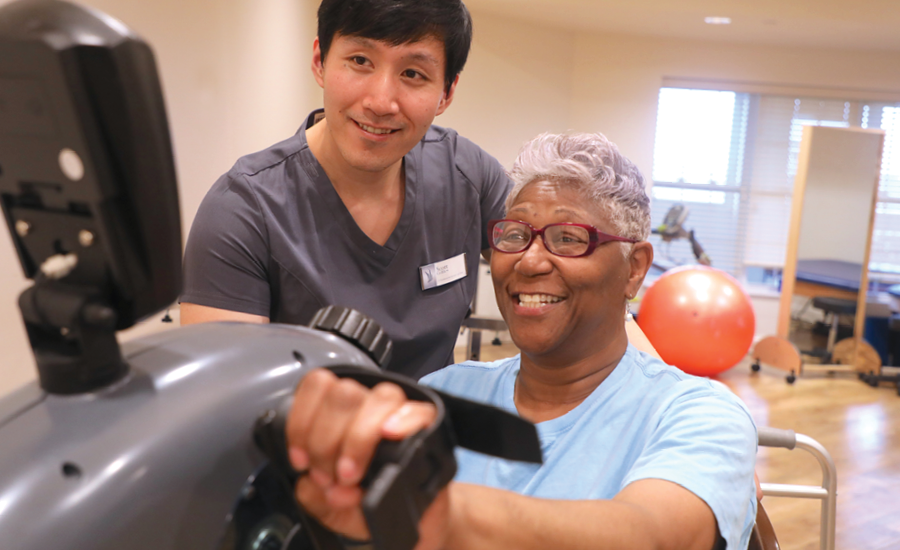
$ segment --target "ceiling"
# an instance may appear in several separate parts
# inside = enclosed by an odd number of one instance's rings
[[[569,29],[707,40],[839,49],[900,51],[900,0],[464,0],[471,9]],[[703,21],[708,16],[730,17],[730,25],[710,25]]]

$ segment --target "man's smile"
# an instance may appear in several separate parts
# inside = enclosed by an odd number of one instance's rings
[[[393,128],[380,128],[372,126],[367,125],[354,120],[353,122],[359,127],[363,130],[370,133],[378,135],[384,135],[393,133],[399,131],[399,129]]]

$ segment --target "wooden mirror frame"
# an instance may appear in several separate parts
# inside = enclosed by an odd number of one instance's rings
[[[868,271],[875,212],[877,202],[882,154],[884,142],[884,131],[858,128],[841,128],[810,126],[804,126],[793,192],[790,223],[785,262],[782,274],[782,282],[777,330],[777,336],[785,341],[789,340],[792,299],[795,293],[798,253],[805,195],[810,168],[810,162],[816,133],[824,131],[832,132],[837,131],[878,136],[876,165],[874,169],[874,182],[870,204],[867,235],[863,257],[859,290],[856,294],[857,305],[853,335],[854,343],[850,365],[803,365],[797,370],[801,372],[811,367],[815,370],[837,371],[842,370],[856,370],[858,364],[860,344],[863,338],[868,284]],[[849,291],[835,290],[832,294],[826,291],[820,295],[847,298]]]

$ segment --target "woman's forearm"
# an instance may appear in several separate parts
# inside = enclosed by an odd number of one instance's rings
[[[632,506],[608,501],[568,501],[539,499],[505,491],[467,484],[456,484],[451,489],[451,533],[446,550],[548,549],[559,550],[607,547],[635,550],[653,548],[653,544],[644,544],[640,535],[647,529],[641,527],[644,521]]]
[[[688,548],[702,550],[711,550],[715,537],[715,521],[709,508],[689,492],[688,497],[699,501],[701,508],[691,501],[685,506],[676,506],[664,515],[663,507],[674,494],[675,502],[686,496],[677,493],[685,489],[661,480],[647,480],[652,486],[644,485],[643,489],[660,490],[662,498],[659,508],[649,507],[631,501],[627,498],[611,500],[552,500],[523,496],[512,492],[473,485],[457,483],[450,485],[450,531],[446,550],[489,550],[526,549],[581,550],[588,548],[627,548],[631,550]]]

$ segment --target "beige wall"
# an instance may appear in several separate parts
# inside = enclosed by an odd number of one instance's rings
[[[542,132],[562,132],[569,129],[574,38],[572,33],[556,29],[546,29],[527,24],[474,13],[475,39],[466,67],[461,75],[457,93],[450,108],[436,120],[436,124],[452,127],[491,153],[506,167],[510,167],[522,143]]]
[[[309,61],[315,30],[315,0],[225,0],[89,0],[88,4],[123,21],[153,46],[161,75],[175,151],[185,237],[198,205],[208,188],[242,154],[261,149],[294,133],[304,115],[321,102],[309,73]],[[36,377],[32,359],[16,303],[17,296],[29,284],[23,277],[6,230],[0,229],[0,354],[0,395]]]
[[[522,142],[543,131],[603,131],[649,176],[651,170],[657,94],[664,77],[718,79],[819,88],[866,89],[900,95],[900,53],[869,53],[705,43],[682,40],[580,33],[514,21],[475,11],[476,40],[453,105],[436,123],[455,128],[509,165]],[[293,133],[306,112],[320,104],[320,95],[307,71],[314,32],[315,0],[228,0],[220,3],[209,0],[93,0],[92,5],[111,13],[139,32],[155,47],[169,110],[179,176],[185,232],[207,187],[242,154],[254,151]],[[19,270],[8,237],[1,236],[0,253],[0,346],[4,351],[0,371],[0,393],[33,378],[33,367],[15,301],[26,284]]]

